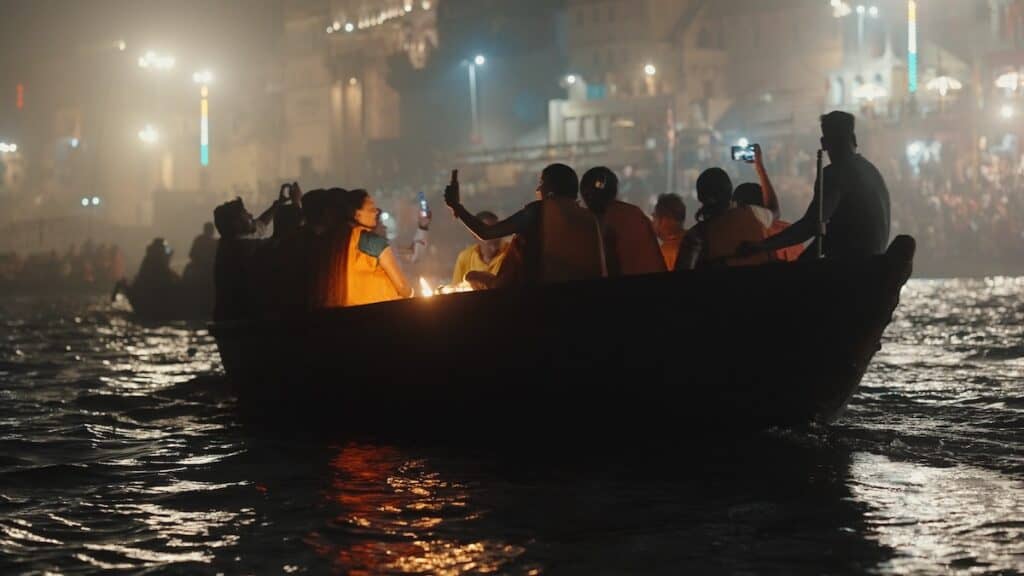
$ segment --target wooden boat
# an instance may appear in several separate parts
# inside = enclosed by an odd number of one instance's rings
[[[885,255],[854,262],[822,261],[612,279],[526,289],[465,293],[330,310],[284,321],[220,323],[211,326],[244,412],[263,424],[339,433],[422,438],[449,435],[484,437],[571,439],[730,436],[776,426],[799,426],[836,420],[856,390],[898,302],[900,290],[911,274],[915,243],[911,237],[897,237]]]
[[[115,288],[115,297],[118,292],[124,293],[128,299],[135,317],[142,322],[169,322],[174,321],[207,322],[212,318],[213,302],[213,286],[194,284],[179,281],[156,288],[142,289],[135,284],[129,285],[122,284]]]

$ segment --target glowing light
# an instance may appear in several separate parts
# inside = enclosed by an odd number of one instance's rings
[[[857,14],[860,15],[864,15],[866,10],[865,6],[863,5],[857,5],[856,10]]]
[[[333,26],[329,25],[326,28],[326,33],[329,34],[333,34],[334,32]]]
[[[926,88],[930,91],[935,91],[944,97],[951,91],[960,91],[963,87],[961,82],[955,78],[948,76],[940,76],[931,80],[926,84]]]
[[[995,86],[1001,88],[1008,90],[1015,91],[1021,86],[1021,76],[1019,72],[1014,71],[1001,74],[995,81]]]
[[[74,137],[69,140],[69,144],[71,148],[76,149],[79,147],[80,143],[79,139]]]
[[[427,298],[433,297],[435,294],[434,290],[430,287],[429,283],[421,276],[419,279],[420,293],[422,297]]]
[[[421,6],[423,10],[430,10],[432,6],[432,2],[429,0],[424,0],[421,2]]]
[[[842,18],[850,15],[853,10],[848,3],[842,0],[831,0],[830,5],[833,10],[833,17],[838,18]]]
[[[411,1],[412,0],[407,0],[404,4],[403,8],[406,13],[412,12],[413,10],[413,5]]]
[[[566,77],[566,82],[570,85],[574,85],[576,84],[578,79],[576,75],[571,74]]]
[[[871,6],[868,11],[869,16],[873,18],[877,18],[879,15],[879,8],[876,6]]]
[[[918,89],[918,57],[917,34],[917,5],[916,0],[908,0],[908,91],[912,94],[916,93]]]
[[[210,160],[209,155],[209,118],[208,89],[204,84],[202,92],[201,105],[201,123],[200,146],[200,157],[201,165],[205,167],[209,165]]]
[[[156,143],[159,139],[159,134],[156,129],[149,125],[146,125],[143,129],[139,131],[138,136],[141,141],[146,144],[152,144]]]
[[[856,87],[853,91],[853,97],[857,100],[864,100],[870,102],[888,97],[889,94],[887,89],[880,85],[873,83],[868,83]]]
[[[117,47],[119,51],[123,52],[127,49],[127,45],[125,41],[122,40],[117,43]]]
[[[90,202],[88,198],[84,197],[83,197],[80,202],[82,207],[88,207]]]
[[[483,66],[486,62],[486,58],[482,55],[476,55],[474,59],[474,64],[477,66]]]
[[[91,198],[91,202],[92,206],[99,206],[101,202],[101,200],[98,196],[94,196]]]
[[[739,146],[745,148],[749,146],[750,142],[748,138],[744,137],[741,137],[737,142],[737,146]]]
[[[159,54],[153,51],[149,51],[138,59],[138,66],[144,69],[169,70],[174,68],[176,62],[174,56]]]
[[[654,64],[649,63],[644,66],[644,74],[649,77],[654,77],[657,73],[657,69]]]
[[[196,71],[192,76],[194,83],[198,84],[205,85],[212,83],[214,79],[213,73],[210,70]]]
[[[350,33],[354,31],[355,29],[355,25],[351,22],[347,22],[344,26],[344,28],[345,32]]]
[[[337,31],[341,30],[342,26],[341,22],[336,20],[335,20],[332,25],[333,31]]]
[[[17,145],[13,143],[0,142],[0,153],[16,153],[18,149]]]
[[[348,82],[350,86],[354,86],[358,85],[359,81],[356,77],[350,77],[348,81]]]
[[[1013,106],[1007,104],[1002,106],[1000,110],[1000,116],[1004,119],[1008,120],[1013,118],[1015,115],[1015,110]]]

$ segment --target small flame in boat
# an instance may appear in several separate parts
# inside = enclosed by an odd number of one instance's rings
[[[430,286],[428,282],[421,276],[419,279],[419,283],[421,292],[421,296],[427,298],[434,296],[435,292]]]

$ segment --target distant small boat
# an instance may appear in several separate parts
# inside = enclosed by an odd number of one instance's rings
[[[529,435],[547,438],[595,440],[598,436],[636,439],[731,436],[777,426],[788,427],[835,421],[857,388],[897,305],[901,288],[911,275],[915,241],[903,235],[893,242],[886,255],[860,261],[820,261],[621,278],[523,289],[462,293],[325,311],[280,322],[240,322],[211,324],[227,373],[236,385],[243,412],[265,423],[328,432],[421,438],[447,435],[520,438]]]
[[[135,284],[121,284],[115,288],[115,297],[118,291],[126,295],[136,318],[144,322],[163,322],[178,321],[207,322],[212,318],[213,302],[213,287],[179,281],[154,288],[142,288]]]

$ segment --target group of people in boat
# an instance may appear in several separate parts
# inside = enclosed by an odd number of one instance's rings
[[[756,147],[753,162],[760,181],[734,187],[727,173],[719,167],[703,171],[695,186],[700,206],[694,228],[685,229],[686,206],[677,194],[660,195],[651,219],[637,206],[618,200],[618,177],[606,167],[590,168],[580,179],[574,169],[564,164],[550,164],[540,173],[535,200],[504,220],[489,211],[473,212],[463,204],[456,170],[444,192],[445,203],[479,242],[458,255],[451,283],[467,283],[477,290],[717,267],[797,260],[804,253],[817,254],[819,240],[823,254],[830,258],[858,258],[883,253],[889,238],[889,197],[884,181],[873,165],[858,154],[853,115],[834,111],[821,117],[822,145],[831,162],[804,217],[792,224],[781,221],[778,201]],[[402,272],[401,261],[416,261],[422,253],[431,216],[422,212],[414,244],[401,249],[392,246],[381,231],[380,211],[366,190],[322,189],[302,193],[297,183],[284,185],[280,199],[256,219],[239,199],[218,206],[213,218],[221,237],[215,252],[216,320],[222,320],[369,304],[414,296],[414,287]],[[828,231],[819,236],[819,197],[823,203],[820,212]],[[266,239],[263,231],[272,225],[273,235]]]

